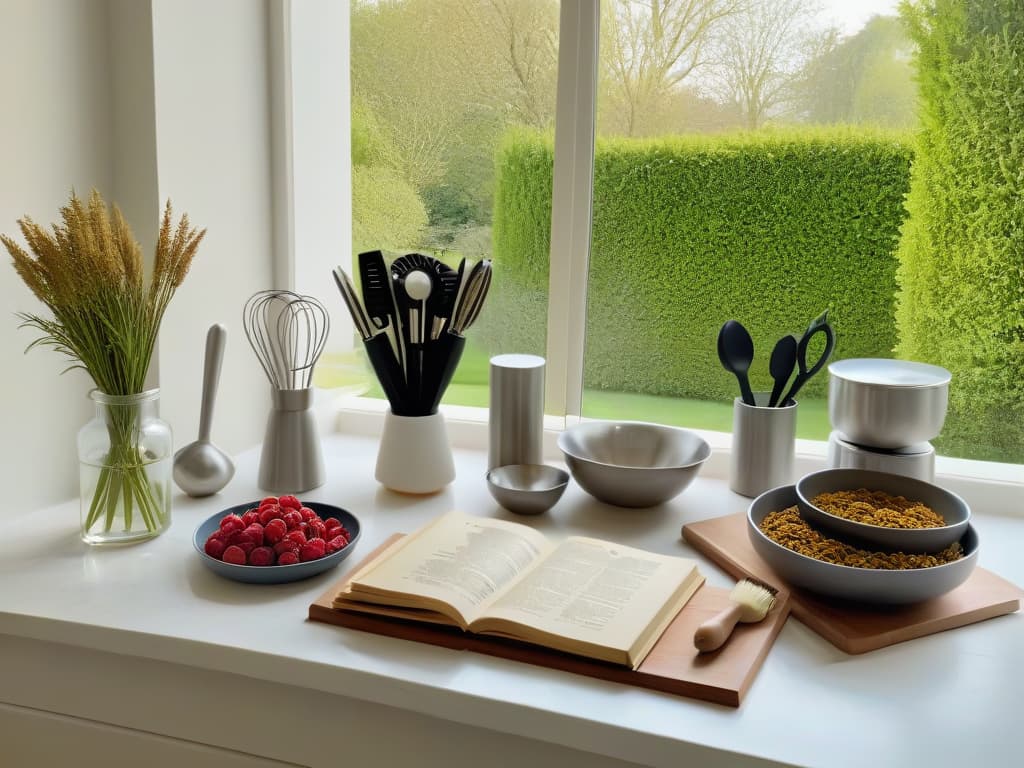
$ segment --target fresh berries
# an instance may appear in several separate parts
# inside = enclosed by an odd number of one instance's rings
[[[264,529],[264,542],[272,545],[281,541],[287,535],[287,527],[285,521],[279,518],[269,520]]]
[[[232,514],[224,517],[220,523],[220,530],[226,533],[243,530],[246,526],[241,517],[237,515]]]
[[[326,555],[326,542],[322,539],[311,539],[301,546],[299,556],[300,560],[304,562],[318,559]]]
[[[266,566],[275,564],[276,555],[272,549],[264,546],[255,548],[249,555],[248,560],[248,565],[259,566]]]
[[[220,522],[218,530],[209,536],[204,545],[204,552],[211,557],[237,565],[262,566],[289,565],[316,560],[344,549],[351,540],[351,535],[339,520],[332,518],[323,519],[312,509],[303,505],[296,496],[286,495],[279,497],[267,497],[241,515],[226,515]]]
[[[212,535],[205,543],[204,550],[208,555],[217,559],[221,559],[227,547],[223,540]]]

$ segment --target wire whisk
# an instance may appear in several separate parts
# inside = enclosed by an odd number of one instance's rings
[[[330,324],[327,311],[316,298],[284,290],[265,290],[254,294],[246,303],[243,310],[243,325],[247,337],[272,386],[279,390],[307,389],[311,386],[314,368],[325,346]]]

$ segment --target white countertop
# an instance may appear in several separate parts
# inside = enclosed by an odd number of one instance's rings
[[[306,621],[307,605],[392,532],[413,530],[434,516],[454,508],[474,514],[503,517],[531,525],[553,537],[584,533],[666,553],[699,557],[710,583],[728,587],[731,580],[680,540],[681,524],[746,509],[747,500],[731,493],[723,480],[702,476],[672,503],[650,510],[623,510],[598,504],[572,483],[556,508],[539,517],[517,517],[497,507],[484,484],[485,454],[456,450],[457,480],[444,493],[420,499],[386,492],[372,479],[377,445],[374,439],[336,435],[323,439],[328,483],[300,498],[345,506],[362,520],[363,536],[352,556],[334,571],[294,585],[254,586],[223,580],[202,566],[190,543],[195,526],[218,510],[264,496],[256,487],[257,448],[239,456],[237,476],[224,492],[202,501],[176,494],[171,529],[156,540],[130,547],[92,548],[78,540],[78,501],[7,517],[0,568],[0,633],[68,644],[221,671],[333,693],[646,764],[676,766],[688,759],[707,763],[708,749],[730,752],[728,764],[742,764],[739,754],[799,765],[827,766],[948,765],[1021,765],[1020,696],[1024,688],[1024,617],[1020,613],[857,656],[843,654],[791,617],[739,710],[489,657],[372,635]],[[980,564],[1018,584],[1024,584],[1024,519],[976,510],[975,523],[981,541]]]

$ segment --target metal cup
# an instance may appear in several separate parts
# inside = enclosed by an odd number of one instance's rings
[[[729,485],[734,492],[747,497],[755,497],[767,490],[792,483],[794,479],[795,444],[797,403],[793,401],[785,407],[766,407],[770,397],[770,392],[755,392],[755,406],[746,405],[741,398],[735,398],[731,462]]]

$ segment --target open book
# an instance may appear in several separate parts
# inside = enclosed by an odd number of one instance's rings
[[[675,616],[704,581],[694,560],[657,554],[590,538],[570,537],[556,545],[527,525],[451,512],[436,519],[416,533],[403,537],[356,573],[333,602],[333,608],[456,626],[473,633],[498,635],[588,657],[637,668]]]

